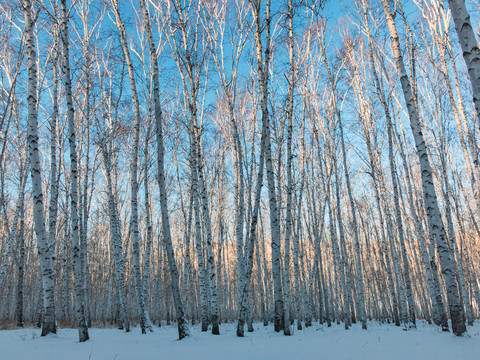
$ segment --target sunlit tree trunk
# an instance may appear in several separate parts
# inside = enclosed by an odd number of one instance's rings
[[[27,134],[32,185],[35,232],[37,236],[37,243],[41,274],[42,283],[43,307],[44,311],[42,327],[42,337],[51,333],[56,333],[55,314],[55,284],[53,262],[53,244],[49,244],[46,231],[43,198],[41,167],[39,152],[38,119],[37,104],[37,78],[36,55],[34,29],[35,22],[32,15],[33,10],[32,1],[28,0],[23,0],[23,9],[25,24],[25,36],[26,52],[28,61],[27,65],[28,77],[28,93],[27,97],[28,105],[28,115]]]
[[[400,43],[390,5],[387,0],[381,0],[390,34],[397,71],[400,79],[405,100],[407,107],[411,125],[421,169],[421,174],[422,186],[429,228],[435,239],[440,259],[443,275],[447,289],[447,296],[450,315],[452,322],[452,328],[455,335],[460,336],[466,331],[463,307],[461,303],[458,288],[454,274],[452,257],[448,248],[445,230],[441,217],[434,185],[430,163],[421,126],[417,104],[414,97],[410,80],[406,71],[401,51]]]
[[[74,120],[74,112],[70,69],[68,29],[66,0],[61,0],[62,24],[63,56],[63,65],[62,69],[64,77],[67,108],[68,136],[70,148],[70,198],[71,200],[70,215],[72,234],[72,250],[74,274],[74,301],[77,325],[79,336],[79,341],[83,342],[89,339],[88,330],[85,319],[83,270],[81,259],[81,249],[79,229],[78,204],[78,172],[77,151],[76,134]]]
[[[264,138],[265,160],[266,174],[269,193],[270,225],[272,243],[272,274],[274,285],[274,302],[275,306],[274,321],[274,327],[277,332],[281,331],[284,327],[284,305],[281,275],[281,259],[280,241],[281,243],[279,216],[275,184],[275,177],[273,165],[272,151],[270,131],[270,123],[268,105],[269,68],[271,59],[270,50],[270,0],[266,2],[265,24],[262,26],[260,11],[261,0],[249,0],[253,18],[258,81],[259,81],[259,92],[261,101],[262,121],[262,125],[265,129],[266,133]],[[262,35],[264,29],[266,34],[265,53],[263,55]]]
[[[160,100],[160,92],[159,75],[156,50],[150,23],[150,16],[144,0],[140,0],[145,21],[150,53],[150,57],[153,69],[153,89],[154,111],[156,123],[157,161],[157,180],[159,185],[163,236],[167,253],[168,261],[171,273],[171,278],[173,295],[176,311],[179,339],[181,339],[189,335],[188,327],[185,319],[184,310],[184,305],[181,297],[178,271],[174,255],[170,229],[165,181],[164,158],[163,131],[163,122],[161,105]]]
[[[460,44],[462,48],[464,60],[467,66],[469,76],[472,87],[472,92],[477,118],[480,119],[480,49],[470,21],[470,15],[467,10],[465,0],[449,0],[450,8]]]
[[[356,261],[356,272],[358,292],[358,308],[360,320],[362,324],[362,329],[367,329],[367,325],[365,311],[364,290],[362,270],[363,266],[362,259],[356,214],[356,208],[351,185],[349,172],[347,164],[347,158],[344,139],[342,122],[340,116],[338,116],[339,124],[341,145],[342,151],[343,166],[345,173],[345,178],[348,196],[350,204],[352,219],[352,223],[355,241]]]
[[[25,161],[20,168],[21,179],[20,182],[20,205],[19,203],[20,211],[20,219],[17,240],[18,255],[17,268],[16,305],[16,324],[19,328],[24,326],[24,284],[25,262],[25,186],[27,175],[28,164]]]
[[[140,261],[139,229],[138,222],[138,168],[140,125],[140,106],[135,79],[134,67],[131,58],[126,36],[126,30],[123,22],[121,18],[118,6],[118,0],[113,0],[112,4],[114,9],[116,24],[121,36],[121,43],[123,50],[129,75],[131,88],[132,98],[134,105],[134,115],[135,119],[134,123],[133,148],[131,164],[131,200],[131,213],[130,228],[132,239],[132,249],[133,267],[135,287],[135,291],[137,299],[137,305],[140,316],[140,324],[142,333],[146,333],[146,329],[151,330],[151,324],[147,322],[149,318],[145,306],[145,300],[143,296],[143,284],[141,276]]]

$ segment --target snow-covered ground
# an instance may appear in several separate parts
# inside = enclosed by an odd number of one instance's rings
[[[141,336],[139,328],[135,328],[129,333],[113,329],[90,328],[91,341],[79,343],[76,329],[59,329],[57,335],[40,337],[40,329],[0,330],[0,360],[26,359],[41,360],[78,360],[101,360],[194,359],[223,360],[246,359],[364,359],[372,360],[381,359],[433,359],[437,360],[480,359],[480,321],[468,329],[468,334],[462,337],[456,337],[450,333],[443,333],[437,328],[420,321],[417,330],[404,331],[398,327],[370,322],[368,331],[363,331],[357,323],[351,330],[345,331],[342,325],[334,325],[330,328],[317,324],[307,329],[295,332],[293,336],[287,337],[280,333],[275,333],[272,326],[265,327],[261,324],[255,324],[255,332],[246,334],[245,338],[237,338],[234,324],[222,324],[221,329],[222,335],[218,336],[200,332],[199,327],[191,327],[191,336],[181,341],[177,341],[177,331],[175,327],[154,328],[156,332]]]

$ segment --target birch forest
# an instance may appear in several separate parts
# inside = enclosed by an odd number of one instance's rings
[[[0,0],[0,328],[39,327],[43,336],[68,328],[78,329],[79,343],[92,339],[91,328],[114,328],[117,333],[135,331],[147,335],[165,326],[174,326],[177,340],[190,337],[194,328],[222,336],[228,323],[239,338],[250,335],[257,323],[288,336],[315,325],[370,328],[372,323],[391,324],[412,333],[420,322],[461,337],[480,316],[480,7],[477,1],[448,0]]]

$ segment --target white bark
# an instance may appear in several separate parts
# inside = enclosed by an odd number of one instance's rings
[[[143,0],[139,4],[141,4],[146,26],[145,26],[149,43],[150,57],[153,69],[153,76],[154,90],[153,94],[154,106],[154,111],[156,123],[157,157],[157,179],[159,187],[162,219],[162,229],[171,275],[173,296],[176,309],[177,322],[179,335],[179,340],[189,335],[188,327],[185,319],[184,308],[179,287],[179,277],[173,249],[168,212],[167,198],[165,182],[164,157],[163,134],[163,124],[162,111],[160,101],[160,94],[159,75],[156,51],[151,28],[149,12]]]
[[[440,259],[443,275],[447,289],[447,295],[450,317],[452,321],[452,329],[455,335],[460,336],[466,331],[463,308],[460,301],[459,292],[454,273],[452,257],[448,248],[445,230],[441,217],[434,185],[433,181],[432,172],[421,125],[416,101],[413,94],[411,83],[404,64],[399,39],[390,6],[388,0],[381,0],[390,34],[397,71],[400,79],[405,100],[406,103],[421,169],[422,188],[427,215],[428,225],[435,239]]]
[[[209,204],[207,196],[207,192],[203,168],[203,160],[202,151],[199,139],[196,142],[197,151],[196,152],[197,157],[196,162],[197,169],[196,170],[198,177],[198,189],[199,191],[198,196],[201,201],[202,216],[205,224],[205,236],[207,263],[208,282],[210,302],[210,320],[212,324],[212,334],[217,335],[219,334],[219,321],[217,296],[216,279],[215,267],[212,246],[212,236],[211,223],[209,209]]]
[[[246,315],[249,308],[248,299],[250,288],[250,283],[253,266],[254,247],[257,240],[257,226],[259,217],[261,194],[261,190],[263,182],[264,173],[266,128],[264,126],[262,129],[261,146],[258,170],[256,184],[254,206],[251,213],[251,218],[247,241],[245,254],[244,256],[247,261],[244,270],[242,283],[239,296],[238,311],[237,336],[242,338],[244,335],[244,327]]]
[[[83,342],[89,339],[88,330],[85,319],[83,270],[81,260],[81,247],[79,233],[78,204],[78,172],[77,153],[76,134],[74,120],[74,112],[69,57],[69,45],[67,15],[66,0],[61,0],[62,24],[63,56],[63,65],[62,69],[64,77],[67,108],[68,134],[70,149],[70,167],[71,171],[70,176],[70,187],[71,211],[70,215],[72,234],[72,250],[74,273],[74,299],[77,327],[79,334],[79,341]]]
[[[131,189],[131,211],[130,228],[132,239],[132,252],[135,289],[138,310],[140,317],[140,324],[142,333],[146,333],[146,329],[151,330],[151,325],[148,321],[149,317],[146,310],[140,266],[140,252],[139,237],[138,214],[138,168],[140,125],[140,106],[135,79],[134,69],[129,50],[126,35],[126,30],[119,11],[118,4],[118,0],[112,0],[112,3],[116,20],[116,24],[121,36],[121,43],[123,50],[129,75],[133,104],[134,102],[134,119],[133,152],[132,152],[130,185]]]
[[[265,153],[265,165],[269,196],[270,224],[272,255],[272,273],[274,285],[274,302],[275,306],[274,321],[274,327],[277,332],[281,331],[284,327],[284,307],[281,272],[281,252],[280,245],[281,239],[278,207],[276,194],[270,131],[270,124],[268,104],[269,70],[271,58],[270,55],[271,50],[270,37],[270,0],[267,0],[266,9],[265,25],[263,26],[260,19],[260,9],[261,1],[257,0],[250,0],[250,5],[252,12],[254,27],[254,33],[256,53],[257,73],[259,85],[259,92],[261,99],[262,121],[262,125],[265,129],[264,145]],[[265,55],[263,55],[262,36],[263,28],[266,32]]]
[[[111,173],[112,173],[111,152],[110,146],[104,143],[103,150],[103,154],[106,173],[109,217],[110,229],[110,238],[114,262],[116,290],[117,294],[117,301],[120,329],[124,328],[128,333],[130,330],[129,320],[126,309],[124,276],[125,270],[124,260],[122,250],[122,243],[118,213]]]
[[[20,168],[21,178],[20,201],[20,221],[18,233],[18,241],[17,245],[18,251],[18,258],[17,267],[18,271],[17,278],[16,295],[17,299],[16,304],[16,324],[19,328],[24,326],[24,284],[25,262],[25,186],[28,166],[25,162]]]
[[[470,80],[472,87],[472,93],[478,120],[480,117],[480,51],[477,40],[472,27],[469,14],[466,8],[465,0],[449,0],[450,8],[453,18],[459,41],[463,50],[463,54],[467,67]]]
[[[27,97],[28,105],[28,129],[27,134],[32,185],[35,231],[37,238],[38,256],[39,254],[42,283],[43,307],[44,311],[42,327],[42,336],[52,333],[56,333],[55,314],[55,284],[53,262],[53,244],[49,244],[46,231],[43,198],[41,167],[39,152],[38,119],[37,104],[37,78],[36,55],[34,31],[33,7],[31,0],[23,0],[23,9],[25,24],[25,38],[26,50],[28,62],[27,66],[28,74],[28,93]]]
[[[366,315],[365,311],[364,290],[362,270],[362,259],[356,214],[356,208],[352,192],[348,167],[347,162],[345,143],[344,138],[343,127],[340,115],[338,116],[342,153],[343,165],[345,173],[346,186],[352,215],[352,223],[355,241],[356,259],[356,272],[358,292],[358,309],[360,320],[362,324],[362,329],[367,329]]]

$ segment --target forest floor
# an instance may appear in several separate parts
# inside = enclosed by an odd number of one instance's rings
[[[59,329],[57,334],[40,338],[40,329],[29,328],[0,331],[0,360],[28,359],[41,360],[122,360],[173,359],[177,360],[190,359],[226,360],[243,359],[366,359],[370,360],[383,359],[446,359],[450,360],[465,359],[480,359],[480,321],[468,329],[468,333],[461,337],[456,337],[451,333],[443,333],[436,327],[419,321],[417,329],[407,331],[389,324],[368,323],[368,330],[362,330],[358,323],[346,332],[342,324],[330,326],[315,324],[310,328],[299,331],[295,329],[294,336],[287,337],[280,333],[275,333],[272,326],[265,327],[259,323],[255,324],[253,333],[246,333],[244,338],[236,337],[235,324],[223,324],[220,328],[222,335],[216,336],[201,332],[198,326],[190,327],[191,336],[181,341],[177,340],[178,336],[176,327],[170,325],[155,329],[153,333],[142,336],[138,327],[127,333],[116,329],[94,328],[89,330],[91,340],[79,344],[77,329]]]

